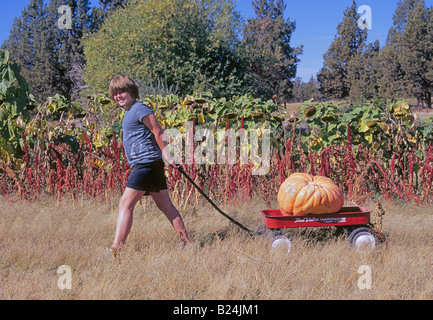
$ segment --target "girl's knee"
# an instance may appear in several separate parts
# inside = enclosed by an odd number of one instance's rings
[[[127,189],[125,191],[120,199],[119,204],[119,210],[133,210],[135,207],[137,203],[141,198],[145,192]]]
[[[136,205],[136,201],[133,200],[135,199],[131,199],[126,197],[122,197],[119,202],[119,211],[129,210],[133,211]]]

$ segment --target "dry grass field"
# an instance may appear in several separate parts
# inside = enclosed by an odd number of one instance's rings
[[[181,249],[170,225],[149,200],[145,210],[140,206],[136,208],[133,229],[128,242],[122,253],[123,262],[119,265],[104,256],[104,251],[111,243],[116,223],[118,198],[114,197],[110,204],[81,199],[74,203],[65,200],[61,205],[49,198],[31,203],[0,197],[0,299],[77,300],[137,299],[150,300],[254,300],[325,299],[374,300],[378,299],[433,300],[433,209],[409,204],[382,202],[386,212],[384,225],[390,243],[371,251],[357,251],[342,238],[333,238],[327,230],[319,229],[297,230],[292,238],[292,249],[290,253],[280,249],[272,250],[269,239],[263,237],[251,238],[204,203],[192,206],[179,206],[193,242],[191,246]],[[258,199],[253,202],[222,207],[226,212],[253,230],[263,223],[258,209],[265,209],[264,201]],[[358,284],[363,274],[357,272],[363,264],[371,269],[371,289],[360,289]],[[59,283],[65,274],[58,272],[60,266],[69,266],[72,272],[70,289],[60,290]],[[373,210],[374,202],[363,205]]]

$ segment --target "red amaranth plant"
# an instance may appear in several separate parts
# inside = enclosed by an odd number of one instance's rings
[[[252,164],[242,165],[238,162],[234,165],[224,164],[206,165],[184,164],[185,170],[197,184],[221,203],[233,203],[237,200],[246,201],[254,197],[262,197],[270,205],[276,197],[279,187],[290,174],[296,172],[303,172],[327,176],[334,180],[345,192],[349,200],[374,192],[380,192],[386,197],[429,204],[432,200],[433,192],[433,148],[432,143],[420,154],[412,150],[404,155],[394,152],[388,161],[380,153],[372,154],[360,146],[352,146],[350,132],[347,145],[332,145],[318,152],[309,150],[305,152],[301,143],[294,135],[285,141],[282,149],[272,149],[270,172],[265,176],[252,176]],[[101,200],[117,196],[124,190],[130,171],[122,144],[115,136],[106,147],[95,148],[85,134],[74,152],[69,145],[52,141],[43,149],[43,143],[33,145],[23,136],[24,165],[22,171],[12,175],[5,174],[7,168],[11,173],[13,168],[0,167],[0,186],[1,194],[6,195],[14,191],[21,194],[23,198],[34,199],[49,194],[58,199],[68,195],[75,199],[80,195]],[[174,196],[186,203],[198,200],[195,190],[176,169],[168,168],[168,182],[171,192],[177,191]]]

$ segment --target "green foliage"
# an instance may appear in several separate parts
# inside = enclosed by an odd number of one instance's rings
[[[352,6],[346,9],[343,20],[338,26],[336,37],[323,57],[325,62],[317,77],[320,84],[320,89],[327,99],[349,99],[353,102],[372,100],[381,97],[391,100],[395,98],[414,97],[418,98],[418,106],[425,105],[430,108],[432,104],[433,78],[433,60],[432,56],[433,46],[433,7],[427,8],[424,0],[399,0],[393,18],[393,25],[389,30],[386,45],[382,48],[377,40],[370,44],[366,45],[367,31],[358,27],[359,16],[356,2],[353,0]]]
[[[23,10],[21,16],[15,19],[9,37],[1,47],[9,49],[14,60],[20,68],[38,102],[44,102],[46,98],[61,95],[69,100],[80,99],[80,95],[105,92],[111,77],[121,73],[128,73],[147,89],[152,89],[153,93],[176,93],[184,96],[191,92],[211,92],[214,97],[228,97],[254,92],[266,100],[276,94],[283,100],[290,96],[292,87],[291,80],[295,76],[300,48],[291,48],[290,39],[296,25],[283,17],[285,7],[284,0],[256,2],[258,17],[245,26],[242,16],[235,10],[235,0],[138,0],[134,1],[120,0],[99,0],[99,6],[91,8],[89,0],[48,1],[32,0]],[[59,20],[62,14],[57,11],[62,4],[71,7],[72,29],[59,28]],[[266,27],[260,38],[265,41],[257,47],[257,28]],[[267,52],[256,55],[261,46],[271,48]],[[264,65],[264,70],[258,71],[251,66]],[[241,39],[241,33],[245,28],[247,37]]]
[[[378,80],[381,78],[380,65],[380,48],[379,41],[374,42],[376,43],[366,45],[362,51],[351,59],[348,66],[348,81],[350,84],[349,97],[351,101],[356,101],[360,99],[374,100],[379,94]]]
[[[322,95],[319,90],[320,86],[317,80],[312,76],[308,82],[303,82],[301,78],[298,77],[293,81],[292,102],[302,102],[307,101],[311,99],[318,101],[322,100]]]
[[[291,37],[297,25],[289,19],[284,19],[284,13],[286,6],[283,0],[257,0],[252,2],[256,17],[249,19],[243,34],[242,49],[248,64],[248,69],[249,83],[255,95],[267,100],[276,95],[280,102],[287,102],[292,96],[292,80],[296,75],[297,64],[299,61],[298,55],[302,54],[302,46],[294,49],[290,44]]]
[[[310,149],[319,152],[333,145],[346,145],[350,143],[355,146],[360,146],[367,150],[373,155],[381,152],[388,161],[395,153],[402,154],[412,150],[421,156],[433,139],[432,130],[428,127],[432,124],[431,120],[418,124],[407,103],[403,100],[395,100],[388,104],[379,99],[370,104],[351,105],[347,103],[336,104],[331,102],[315,103],[311,100],[305,103],[300,109],[298,125],[306,125],[306,130],[301,134],[306,154]]]
[[[388,33],[386,45],[382,50],[380,56],[380,68],[382,75],[378,82],[381,95],[389,99],[410,95],[411,91],[406,89],[412,88],[403,75],[399,57],[401,51],[405,45],[403,38],[403,34],[405,30],[410,14],[419,0],[404,0],[398,2],[393,18],[393,24]]]
[[[163,127],[167,129],[176,128],[184,134],[187,121],[195,121],[195,126],[214,130],[231,128],[235,130],[244,129],[250,130],[265,128],[271,129],[273,133],[272,138],[273,145],[279,147],[284,145],[284,136],[283,123],[289,116],[281,107],[275,104],[272,100],[264,101],[254,98],[250,95],[235,96],[231,99],[221,98],[214,98],[210,92],[202,95],[196,94],[182,98],[173,94],[165,96],[159,95],[146,96],[143,101],[152,108]],[[78,101],[70,102],[64,96],[58,95],[48,98],[46,102],[38,106],[37,113],[25,127],[23,131],[29,140],[36,144],[45,142],[44,150],[48,148],[48,144],[60,141],[86,141],[86,136],[94,148],[104,148],[109,145],[111,136],[121,136],[121,122],[125,113],[124,108],[117,108],[107,95],[101,94],[87,96],[86,101]]]
[[[233,12],[234,5],[230,0],[218,1],[200,0],[140,0],[112,14],[98,33],[91,36],[85,42],[85,51],[87,62],[85,73],[86,82],[96,90],[105,91],[112,77],[121,73],[127,73],[140,82],[156,84],[160,80],[169,87],[177,87],[179,93],[184,95],[192,91],[210,91],[216,96],[232,95],[240,92],[243,84],[242,66],[235,50],[237,41],[235,29],[239,24],[238,17]]]
[[[420,1],[410,13],[402,38],[404,45],[398,55],[401,71],[409,85],[408,87],[412,94],[419,97],[422,96],[426,102],[429,109],[432,105],[432,99],[431,94],[433,90],[433,58],[432,54],[433,50],[433,8],[426,9],[424,1]]]
[[[13,59],[20,68],[38,102],[42,102],[49,96],[60,95],[71,98],[75,92],[80,90],[82,84],[77,84],[70,71],[74,68],[82,68],[85,63],[82,40],[86,34],[96,31],[104,18],[104,12],[101,8],[91,9],[89,0],[51,0],[47,2],[40,0],[32,0],[22,12],[21,16],[15,19],[10,32],[9,38],[3,43],[2,48],[9,50]],[[58,11],[62,5],[68,5],[71,9],[71,29],[59,27],[59,21],[62,15]],[[111,4],[107,3],[105,9],[109,10]]]
[[[102,15],[102,17],[101,21],[106,20],[103,18],[105,18],[116,10],[120,8],[122,8],[126,6],[129,0],[99,0],[99,4],[100,4],[99,8],[95,9],[96,14]]]
[[[208,128],[213,130],[231,128],[235,130],[244,129],[259,129],[263,127],[267,127],[273,130],[275,141],[284,137],[282,122],[289,116],[281,107],[277,105],[271,100],[265,101],[255,98],[249,94],[239,96],[235,96],[231,99],[221,98],[214,98],[211,93],[204,93],[203,96],[193,95],[182,99],[175,95],[163,97],[159,95],[146,97],[145,102],[149,104],[155,111],[158,118],[165,128],[180,128],[183,132],[186,121],[195,121],[196,125]],[[278,143],[282,143],[281,139]]]
[[[22,128],[29,119],[28,105],[34,105],[34,100],[29,91],[28,85],[24,78],[20,74],[20,70],[18,66],[10,60],[10,53],[6,50],[0,50],[0,160],[6,162],[12,160],[15,155],[19,156],[22,154],[21,145],[21,134]]]
[[[353,0],[352,6],[345,10],[343,21],[337,26],[337,34],[334,40],[331,44],[328,50],[324,55],[324,66],[320,71],[317,78],[320,84],[322,92],[331,98],[344,99],[349,96],[351,84],[348,77],[349,71],[349,65],[352,60],[360,54],[367,37],[367,33],[366,29],[362,30],[358,25],[359,15],[357,11],[357,3]]]

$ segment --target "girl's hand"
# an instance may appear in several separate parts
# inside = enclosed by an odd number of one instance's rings
[[[170,159],[167,159],[167,157],[164,157],[164,159],[165,163],[166,163],[170,166],[176,169],[178,169],[182,166],[179,164],[175,163],[175,162],[170,156]]]

